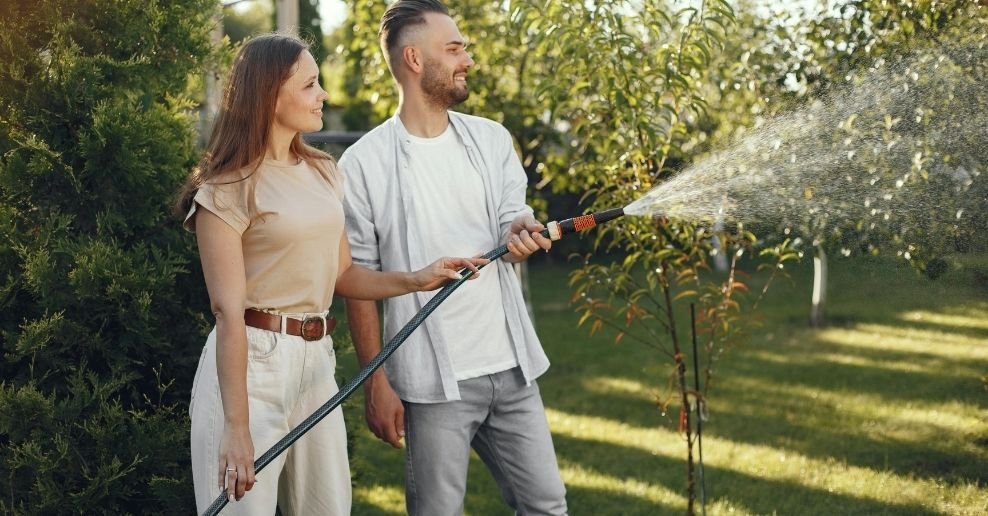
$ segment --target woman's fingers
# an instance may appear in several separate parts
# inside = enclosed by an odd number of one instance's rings
[[[235,497],[238,501],[243,497],[246,491],[247,487],[247,482],[248,474],[247,470],[245,466],[242,465],[237,467],[237,475]]]
[[[482,258],[456,258],[454,259],[457,263],[459,268],[465,268],[479,274],[479,267],[488,264],[490,260]]]
[[[224,486],[229,501],[234,501],[236,498],[237,468],[231,465],[225,467],[224,478]]]
[[[253,464],[247,464],[246,477],[245,491],[250,491],[253,487],[256,482],[255,472],[254,469]]]
[[[246,492],[252,489],[256,481],[253,464],[243,464],[235,466],[231,463],[226,463],[221,467],[220,474],[221,479],[219,486],[221,490],[226,491],[229,501],[238,501],[243,498]]]
[[[464,278],[460,271],[462,268],[473,272],[471,279],[475,278],[480,272],[479,267],[490,263],[490,259],[480,258],[445,257],[437,261],[443,269],[439,272],[442,276],[453,280],[458,280]]]

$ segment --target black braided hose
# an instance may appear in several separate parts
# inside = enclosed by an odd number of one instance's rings
[[[358,374],[340,389],[334,396],[258,458],[254,462],[255,474],[259,472],[307,432],[341,404],[381,366],[428,316],[458,288],[474,274],[470,269],[464,269],[460,271],[463,277],[444,286],[388,343]],[[623,215],[623,209],[618,208],[557,222],[550,222],[549,226],[541,231],[542,236],[556,240],[566,233],[581,231]],[[224,490],[204,512],[205,516],[216,516],[229,501],[227,494]],[[506,243],[482,256],[492,262],[500,258],[508,252]]]

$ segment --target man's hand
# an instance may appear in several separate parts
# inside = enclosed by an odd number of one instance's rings
[[[370,379],[365,389],[365,416],[368,426],[375,436],[399,449],[403,448],[402,438],[404,437],[404,408],[402,402],[390,385],[384,373],[378,372]]]
[[[523,213],[512,221],[506,241],[509,254],[504,257],[507,261],[514,263],[520,262],[526,259],[533,253],[541,249],[547,251],[551,248],[552,242],[549,238],[542,236],[540,232],[544,229],[544,225],[535,220],[531,214]]]

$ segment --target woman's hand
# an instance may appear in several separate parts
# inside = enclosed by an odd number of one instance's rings
[[[464,268],[474,272],[470,279],[476,279],[479,274],[478,266],[489,264],[490,260],[482,258],[462,258],[444,257],[437,260],[428,266],[418,271],[411,273],[411,280],[415,291],[428,291],[437,289],[448,281],[462,279],[462,275],[458,271]]]
[[[248,427],[239,425],[226,425],[221,443],[219,461],[219,488],[226,491],[230,501],[239,500],[252,488],[255,482],[254,461],[254,448]]]

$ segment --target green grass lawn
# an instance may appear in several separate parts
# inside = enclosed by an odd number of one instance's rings
[[[818,330],[807,327],[811,269],[808,263],[791,270],[792,280],[775,283],[761,309],[765,324],[717,364],[715,386],[711,389],[703,445],[708,514],[988,514],[988,396],[981,378],[988,373],[988,284],[970,268],[956,268],[935,282],[890,261],[860,258],[830,260],[829,326]],[[656,408],[655,397],[666,395],[670,364],[656,351],[625,341],[618,345],[605,335],[589,336],[568,304],[567,266],[533,266],[531,278],[537,328],[553,364],[540,383],[573,515],[635,515],[682,514],[685,510],[685,443],[675,430],[675,407],[665,416]],[[363,423],[362,399],[358,394],[344,411],[354,438],[354,514],[403,514],[403,453],[376,440]],[[470,469],[465,513],[472,515],[509,514],[483,464],[475,456]],[[352,353],[341,354],[341,377],[352,377],[356,365]]]

